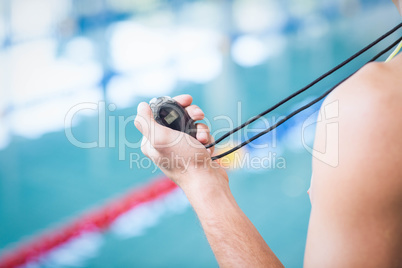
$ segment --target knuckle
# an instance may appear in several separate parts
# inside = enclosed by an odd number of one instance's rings
[[[168,143],[168,136],[166,135],[164,135],[161,133],[157,135],[155,135],[154,140],[154,145],[157,146],[161,147],[166,144]]]

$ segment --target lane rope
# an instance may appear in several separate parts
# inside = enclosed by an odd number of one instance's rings
[[[106,229],[121,215],[139,205],[153,201],[162,197],[179,188],[176,184],[167,177],[163,177],[155,180],[147,185],[134,189],[121,197],[114,200],[110,201],[100,208],[91,210],[85,213],[76,219],[60,227],[49,230],[25,242],[23,242],[14,249],[6,250],[0,257],[0,268],[19,267],[32,261],[38,260],[41,256],[45,255],[52,250],[74,238],[79,236],[85,232],[98,231],[102,231]]]

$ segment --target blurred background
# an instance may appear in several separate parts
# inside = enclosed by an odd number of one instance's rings
[[[204,1],[198,0],[0,0],[0,255],[49,228],[54,228],[141,185],[145,185],[162,174],[153,167],[132,165],[132,156],[141,153],[135,145],[142,137],[132,124],[138,103],[159,96],[188,93],[205,112],[213,132],[219,137],[232,126],[221,116],[231,118],[234,127],[294,92],[344,60],[400,22],[400,16],[391,0],[303,0],[234,0]],[[241,151],[242,155],[265,156],[271,152],[270,167],[248,166],[229,170],[231,188],[239,204],[286,267],[302,267],[310,208],[308,194],[311,172],[311,156],[304,147],[313,143],[314,125],[303,130],[301,126],[307,117],[319,108],[319,104],[279,127],[276,134],[262,137],[255,144],[269,144],[270,148],[260,149],[250,146]],[[217,267],[216,261],[195,215],[182,194],[176,193],[167,206],[155,205],[101,232],[87,236],[79,245],[27,265],[35,267]],[[386,40],[349,65],[266,117],[273,120],[302,105],[357,69],[394,40]],[[248,133],[239,133],[225,148],[254,134],[252,128]],[[255,129],[264,128],[262,122],[256,122]],[[70,140],[87,144],[85,149]]]

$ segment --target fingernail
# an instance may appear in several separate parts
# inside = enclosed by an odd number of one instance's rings
[[[193,111],[197,114],[200,115],[204,115],[203,111],[199,108],[197,108]]]

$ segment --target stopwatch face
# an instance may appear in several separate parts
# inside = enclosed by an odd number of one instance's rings
[[[150,102],[150,106],[152,110],[153,115],[156,121],[160,124],[175,130],[187,133],[196,139],[196,127],[194,122],[183,107],[173,99],[166,96],[164,97],[153,98]]]
[[[182,125],[182,123],[180,119],[180,115],[178,111],[169,105],[169,106],[166,105],[159,110],[159,116],[163,121],[164,125],[176,130],[181,131],[183,130]]]

